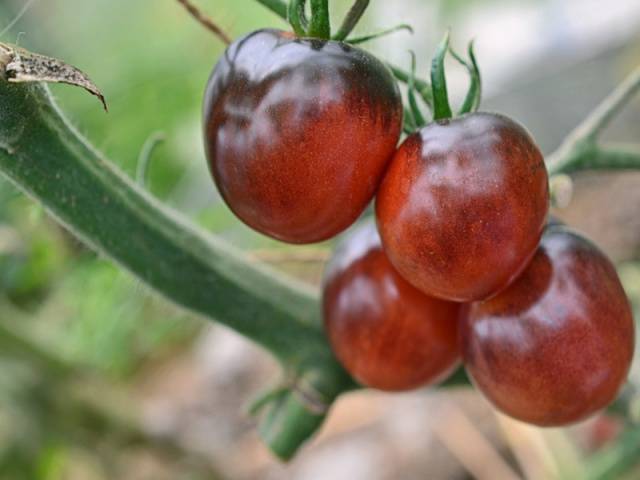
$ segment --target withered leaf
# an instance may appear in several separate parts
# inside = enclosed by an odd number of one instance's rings
[[[99,98],[106,112],[107,105],[103,94],[84,72],[60,60],[42,55],[33,53],[10,44],[0,43],[0,77],[14,83],[35,82],[63,83],[78,86]]]

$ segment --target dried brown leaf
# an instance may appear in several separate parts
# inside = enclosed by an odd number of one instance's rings
[[[34,82],[64,83],[80,87],[99,98],[106,112],[107,104],[102,93],[86,74],[74,67],[54,58],[36,54],[10,44],[0,43],[0,77],[13,83]]]

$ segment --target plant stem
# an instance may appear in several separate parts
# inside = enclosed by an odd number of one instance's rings
[[[584,121],[569,134],[557,150],[548,157],[548,170],[551,175],[589,169],[635,169],[640,168],[640,156],[637,148],[619,147],[598,147],[597,142],[598,137],[614,117],[630,100],[640,89],[640,67],[637,67],[613,92],[600,103]]]
[[[125,176],[82,138],[65,119],[42,86],[25,84],[17,85],[0,80],[0,171],[22,190],[43,204],[52,215],[88,245],[111,258],[165,298],[190,311],[223,323],[266,348],[285,365],[297,388],[303,389],[308,397],[318,398],[328,406],[340,392],[353,387],[353,382],[335,359],[322,330],[316,293],[265,267],[247,260],[243,254],[216,238],[206,234],[177,213],[167,208]],[[310,419],[316,419],[318,413],[312,404],[301,402],[279,415],[283,423],[274,427],[278,434],[278,449],[293,451],[301,445],[301,431],[292,427],[288,414],[298,419],[306,412]]]
[[[562,162],[555,163],[549,166],[549,175],[568,174],[584,170],[640,170],[640,146],[634,145],[605,145],[601,146],[593,142],[577,143],[572,150],[570,150],[566,156],[562,157]]]
[[[369,0],[355,0],[355,1],[345,18],[341,26],[338,31],[333,37],[334,40],[341,41],[345,40],[351,33],[359,21],[369,5]]]
[[[218,25],[210,18],[207,16],[189,0],[177,0],[196,20],[220,39],[224,43],[228,45],[232,42],[231,37]]]
[[[328,0],[311,0],[311,17],[307,34],[310,37],[324,39],[329,39],[331,36],[331,32]]]

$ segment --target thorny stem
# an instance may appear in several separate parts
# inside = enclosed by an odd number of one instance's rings
[[[207,16],[189,0],[177,0],[196,20],[220,39],[225,45],[229,45],[232,41],[231,37],[218,25],[209,17]]]

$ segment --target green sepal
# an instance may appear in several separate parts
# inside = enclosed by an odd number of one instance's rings
[[[467,69],[470,77],[470,83],[468,91],[464,101],[458,112],[460,114],[464,114],[477,111],[480,105],[482,93],[481,82],[481,76],[474,52],[473,45],[473,41],[470,41],[468,48],[469,62],[456,53],[452,48],[448,49],[454,58]]]
[[[452,117],[452,113],[449,102],[447,88],[445,69],[445,58],[449,48],[449,31],[447,30],[444,37],[439,46],[435,56],[432,61],[431,72],[431,80],[433,95],[433,116],[434,120],[446,119]]]
[[[333,40],[340,41],[344,41],[350,35],[369,5],[369,0],[356,0],[345,17],[337,33],[333,36]]]
[[[415,124],[418,129],[426,125],[426,122],[417,102],[415,94],[415,81],[416,59],[414,51],[410,51],[411,59],[411,71],[408,84],[408,97],[410,110]]]
[[[413,28],[407,24],[401,24],[382,31],[359,37],[348,39],[347,42],[354,45],[363,43],[395,33],[402,31],[407,31],[413,34],[414,32]]]

